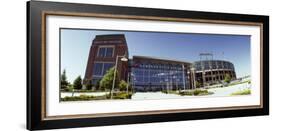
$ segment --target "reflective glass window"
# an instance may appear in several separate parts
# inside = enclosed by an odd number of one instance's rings
[[[102,74],[103,63],[95,63],[94,66],[94,71],[93,69],[94,73],[93,74],[97,76],[101,76]]]

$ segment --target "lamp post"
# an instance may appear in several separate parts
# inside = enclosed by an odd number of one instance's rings
[[[185,91],[186,89],[185,80],[184,76],[185,78],[185,70],[184,72],[185,68],[183,63],[182,65],[182,76],[184,88]]]
[[[129,82],[129,71],[127,74],[127,79],[126,92],[128,95]]]
[[[195,68],[193,66],[191,69],[192,83],[193,87],[191,88],[195,89],[196,87],[196,80],[195,76],[196,78],[195,73]]]
[[[136,80],[133,73],[131,73],[130,75],[130,79],[131,91],[132,94],[134,87],[134,83]],[[133,72],[132,70],[131,72]]]
[[[166,85],[166,90],[168,95],[169,91],[168,84],[169,84],[168,81],[169,83],[168,78],[165,79]]]
[[[112,87],[111,92],[111,98],[110,96],[111,100],[113,96],[113,93],[115,85],[116,74],[118,65],[117,66],[118,62],[118,59],[121,58],[121,61],[125,61],[123,62],[128,61],[128,57],[127,59],[124,54],[124,56],[121,56],[117,55],[116,58],[115,66],[114,70],[114,74]]]

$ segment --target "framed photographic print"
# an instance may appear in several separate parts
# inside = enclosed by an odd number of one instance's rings
[[[52,2],[30,1],[27,5],[27,129],[32,130],[94,126],[188,120],[264,115],[269,115],[269,16],[191,11],[187,11],[96,5]]]

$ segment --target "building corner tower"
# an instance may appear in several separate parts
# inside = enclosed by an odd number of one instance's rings
[[[96,36],[92,42],[92,44],[89,53],[88,60],[86,68],[85,75],[83,80],[83,84],[85,84],[89,82],[94,85],[98,83],[97,82],[101,80],[104,75],[110,68],[115,66],[116,60],[117,60],[118,65],[117,63],[118,78],[122,80],[126,80],[128,71],[128,62],[124,62],[119,59],[118,57],[124,57],[128,58],[128,49],[125,37],[123,34],[115,34],[111,35],[96,35]]]

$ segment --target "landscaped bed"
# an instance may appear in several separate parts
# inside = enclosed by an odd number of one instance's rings
[[[196,89],[194,90],[179,91],[162,91],[162,93],[169,94],[175,94],[183,96],[197,96],[210,95],[214,93],[212,92],[211,92],[205,89]]]
[[[83,95],[75,96],[66,96],[63,98],[61,98],[61,101],[83,101],[98,100],[104,100],[111,99],[111,95],[109,94],[99,96],[87,95],[81,94]],[[128,92],[130,93],[123,92],[119,92],[117,93],[113,93],[112,99],[131,99],[132,93]]]
[[[179,92],[179,95],[183,96],[187,96],[185,95],[190,96],[199,96],[210,95],[214,93],[212,92],[211,92],[205,89],[194,89],[196,90],[191,90],[183,91]]]
[[[251,94],[251,90],[249,89],[243,89],[243,90],[235,92],[231,94],[232,96],[235,95],[247,95]]]

